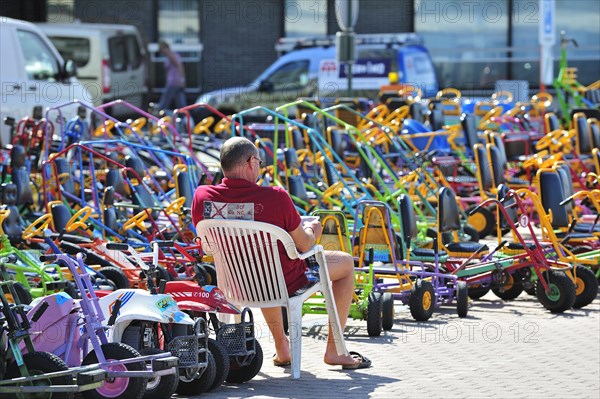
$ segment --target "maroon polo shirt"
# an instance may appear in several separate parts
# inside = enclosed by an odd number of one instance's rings
[[[253,220],[273,224],[289,232],[294,230],[301,224],[301,219],[288,193],[282,187],[264,187],[245,180],[224,178],[220,184],[212,186],[208,185],[199,186],[195,191],[192,204],[192,218],[194,226],[203,219],[213,219],[217,218]],[[305,274],[306,264],[304,260],[297,259],[291,260],[280,242],[278,247],[287,289],[290,294],[305,286],[308,282]]]

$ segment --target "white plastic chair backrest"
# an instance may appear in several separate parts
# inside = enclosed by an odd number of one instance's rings
[[[212,255],[215,263],[219,288],[223,291],[228,300],[239,306],[260,307],[286,306],[289,299],[282,269],[278,248],[278,241],[282,243],[290,259],[295,259],[299,256],[291,236],[284,230],[278,227],[267,223],[243,220],[208,219],[198,222],[196,229],[202,243],[202,248],[207,254]]]

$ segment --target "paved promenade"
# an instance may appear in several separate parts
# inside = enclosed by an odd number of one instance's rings
[[[257,310],[257,333],[265,354],[265,360],[261,373],[250,382],[239,385],[225,385],[210,393],[197,396],[204,398],[321,398],[545,398],[600,398],[600,296],[586,308],[555,315],[545,310],[535,298],[524,293],[514,301],[502,301],[490,292],[480,300],[472,302],[467,319],[458,319],[455,308],[447,307],[440,309],[427,323],[417,323],[411,317],[408,308],[397,304],[394,328],[376,338],[368,338],[365,321],[350,320],[346,329],[348,348],[366,355],[373,361],[373,367],[363,370],[347,371],[325,365],[322,361],[326,318],[322,316],[308,315],[303,318],[302,375],[301,380],[291,380],[288,369],[274,367],[270,359],[275,351],[268,332]]]

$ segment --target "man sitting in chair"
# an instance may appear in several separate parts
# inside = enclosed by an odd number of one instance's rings
[[[194,226],[201,220],[218,218],[252,220],[276,225],[289,233],[300,252],[305,252],[312,248],[322,233],[322,227],[319,221],[301,223],[301,219],[288,193],[282,187],[263,187],[256,184],[259,176],[262,162],[256,146],[248,139],[241,137],[234,137],[227,140],[221,148],[220,159],[224,177],[221,183],[215,186],[203,185],[196,189],[192,204],[192,216]],[[354,287],[354,265],[353,258],[345,252],[325,251],[329,274],[342,329],[344,330],[352,299]],[[290,366],[291,357],[289,341],[284,331],[281,308],[262,308],[264,317],[274,338],[276,353],[273,361],[276,366]],[[284,249],[279,248],[286,285],[290,296],[307,286],[309,282],[305,273],[308,269],[305,261],[300,259],[290,260]],[[329,334],[324,359],[325,364],[340,365],[345,369],[365,368],[370,366],[370,362],[366,357],[353,353],[347,356],[338,356],[332,334]]]

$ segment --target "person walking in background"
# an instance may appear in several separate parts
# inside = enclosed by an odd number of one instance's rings
[[[184,89],[185,85],[185,75],[182,62],[178,54],[172,51],[169,45],[166,41],[162,40],[159,43],[159,52],[166,57],[165,63],[166,81],[165,91],[162,94],[158,106],[158,110],[164,110],[171,106],[174,99],[176,108],[183,108],[186,104]]]

